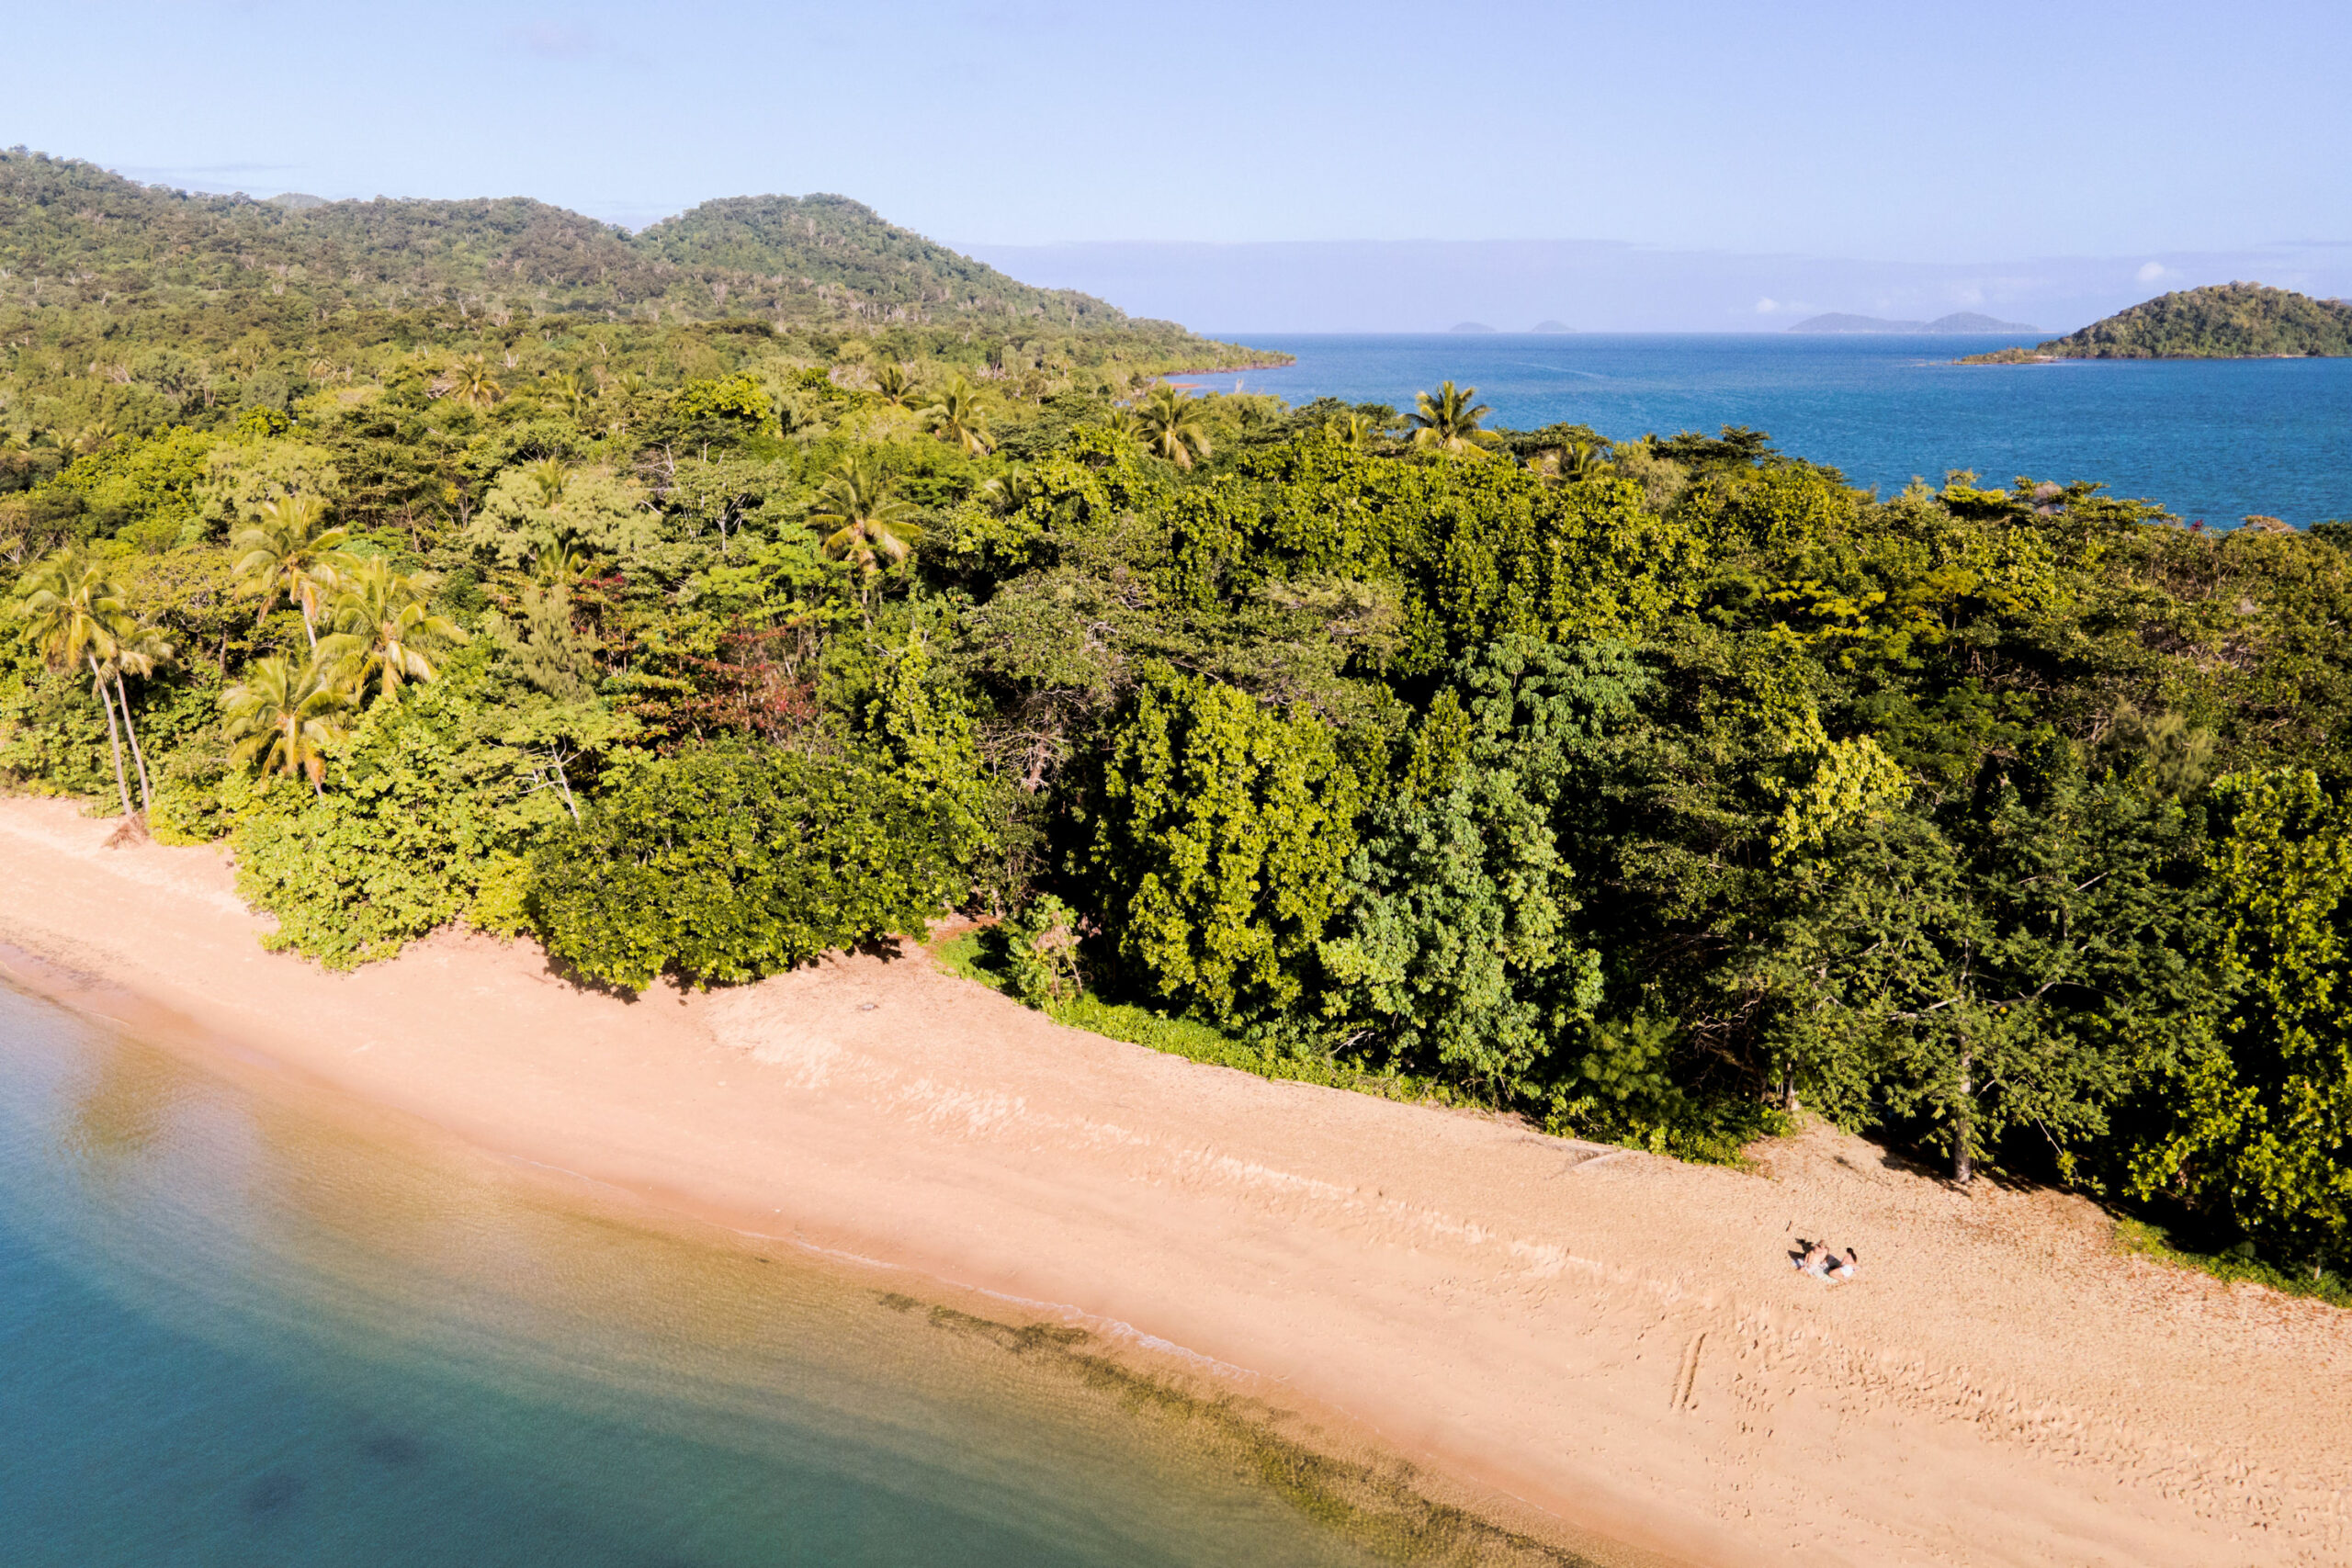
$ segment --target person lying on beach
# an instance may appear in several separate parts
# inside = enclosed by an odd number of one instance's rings
[[[1807,1245],[1802,1256],[1794,1265],[1798,1270],[1819,1278],[1824,1276],[1833,1255],[1826,1243],[1816,1241]]]
[[[1841,1258],[1837,1258],[1827,1271],[1826,1277],[1830,1281],[1842,1283],[1851,1281],[1857,1277],[1858,1258],[1856,1251],[1850,1246]]]

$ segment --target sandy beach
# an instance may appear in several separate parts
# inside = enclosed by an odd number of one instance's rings
[[[0,940],[31,956],[12,976],[100,1011],[114,989],[188,1029],[491,1149],[626,1189],[660,1206],[862,1255],[1117,1322],[1369,1426],[1392,1450],[1611,1537],[1688,1563],[2270,1564],[2352,1562],[2352,1314],[2118,1254],[2105,1215],[2082,1199],[1982,1182],[1966,1195],[1826,1127],[1759,1149],[1755,1171],[1709,1168],[1537,1135],[1513,1122],[1248,1077],[1070,1031],[910,955],[839,960],[732,992],[623,999],[573,988],[530,946],[449,933],[349,976],[263,950],[220,850],[106,845],[114,826],[66,801],[0,799]],[[1833,1288],[1792,1271],[1789,1250],[1815,1236],[1860,1250],[1861,1278]]]

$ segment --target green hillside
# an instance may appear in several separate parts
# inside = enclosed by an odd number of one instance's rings
[[[766,196],[713,200],[648,229],[632,243],[638,251],[705,282],[732,282],[779,302],[806,298],[869,317],[942,319],[970,317],[1034,317],[1092,330],[1132,326],[1124,313],[1091,295],[1030,288],[975,260],[887,222],[862,203],[831,194],[798,197]]]
[[[666,334],[724,326],[765,334],[786,356],[827,364],[846,341],[869,339],[878,358],[1035,372],[1048,388],[1123,386],[1133,378],[1264,356],[1198,338],[1171,322],[1136,320],[1089,295],[1035,288],[887,221],[861,204],[838,196],[748,197],[711,202],[638,234],[529,198],[345,201],[207,196],[136,184],[89,164],[16,149],[0,152],[0,427],[94,427],[135,431],[264,400],[281,410],[312,382],[390,350],[459,349],[514,360],[520,342],[598,323]]]
[[[423,299],[532,312],[649,312],[695,320],[758,314],[785,322],[885,319],[923,323],[1031,317],[1090,330],[1167,334],[1167,323],[1139,323],[1091,296],[1033,288],[883,220],[865,205],[839,196],[738,197],[709,202],[637,234],[528,198],[341,201],[298,205],[143,186],[85,163],[14,151],[0,153],[0,296],[9,305],[96,303],[174,307],[248,296],[296,299],[313,310],[401,309]]]
[[[2352,355],[2352,306],[2246,281],[2169,293],[2125,310],[2071,334],[2027,350],[2009,350],[1973,358],[1970,363],[2049,358],[2203,358]]]

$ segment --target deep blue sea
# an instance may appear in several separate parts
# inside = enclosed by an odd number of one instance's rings
[[[1526,430],[1556,422],[1585,423],[1611,440],[1741,424],[1768,432],[1781,449],[1840,468],[1851,482],[1894,493],[1917,475],[1939,484],[1948,468],[1973,469],[1981,482],[2005,486],[2013,479],[2104,481],[2114,494],[2155,500],[2181,517],[2227,527],[2254,513],[2303,523],[2352,516],[2352,359],[2076,362],[2029,367],[1960,367],[1952,359],[2021,340],[1967,336],[1610,334],[1243,335],[1238,341],[1297,355],[1291,367],[1184,379],[1213,389],[1272,392],[1295,404],[1326,395],[1411,410],[1415,394],[1448,378],[1476,387],[1497,423]]]
[[[0,1561],[14,1568],[1134,1568],[1137,1565],[1350,1568],[1383,1560],[1286,1500],[1213,1425],[1140,1399],[986,1325],[1018,1309],[966,1298],[978,1316],[943,1316],[890,1292],[952,1301],[920,1277],[828,1265],[777,1241],[653,1224],[488,1156],[332,1113],[257,1063],[219,1073],[0,987]]]

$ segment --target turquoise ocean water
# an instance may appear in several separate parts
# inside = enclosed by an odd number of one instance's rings
[[[2352,359],[2078,362],[2040,367],[1956,367],[1953,358],[2020,341],[2013,338],[1783,334],[1467,334],[1357,336],[1239,333],[1237,341],[1297,355],[1294,367],[1187,379],[1209,388],[1272,392],[1297,404],[1325,395],[1411,410],[1413,395],[1446,378],[1476,386],[1498,423],[1526,430],[1556,422],[1585,423],[1611,440],[1739,424],[1768,431],[1781,449],[1841,468],[1850,481],[1893,493],[1917,474],[1937,484],[1948,468],[1973,468],[1981,481],[2005,486],[2013,479],[2105,481],[2113,493],[2158,501],[2182,518],[2232,526],[2247,514],[2277,515],[2297,524],[2352,516]]]
[[[973,1297],[954,1307],[918,1277],[851,1269],[730,1233],[654,1228],[491,1159],[381,1125],[354,1127],[286,1094],[254,1092],[265,1067],[235,1078],[0,988],[0,1559],[17,1568],[308,1564],[682,1568],[788,1564],[1067,1568],[1117,1564],[1349,1565],[1375,1559],[1274,1484],[1247,1428],[1104,1374],[1101,1343]]]

